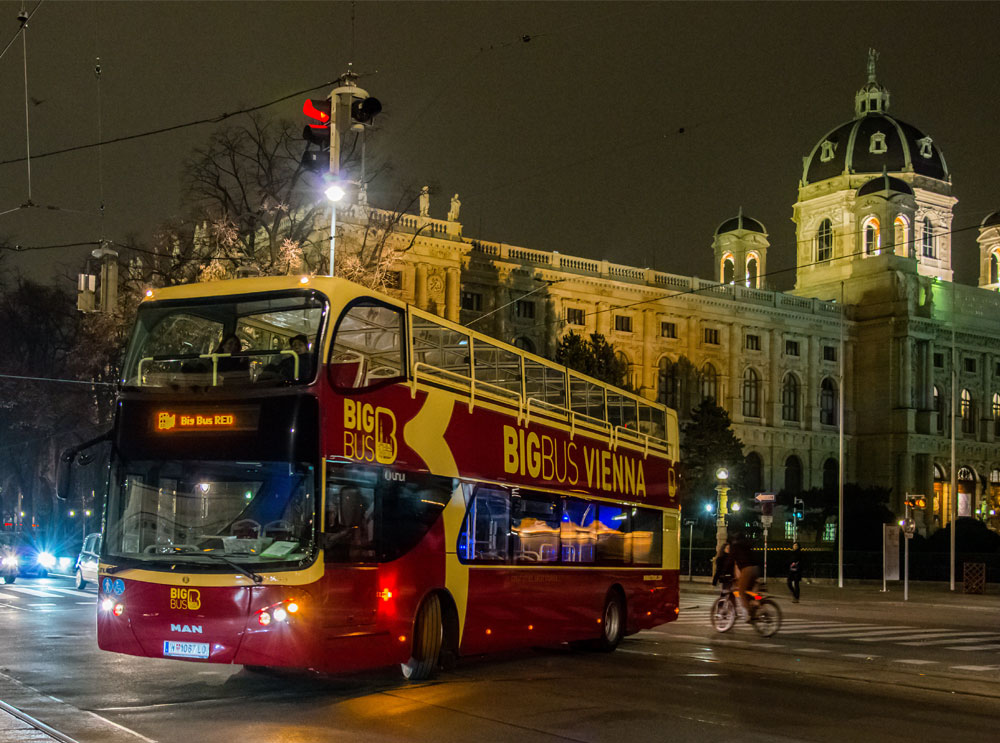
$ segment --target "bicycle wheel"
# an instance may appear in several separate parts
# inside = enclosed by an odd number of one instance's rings
[[[768,598],[759,601],[754,614],[753,625],[755,630],[763,637],[770,637],[777,633],[780,628],[782,617],[780,608],[776,602]]]
[[[711,610],[711,623],[714,629],[720,633],[729,631],[735,624],[737,613],[735,602],[731,595],[722,595],[714,603]]]

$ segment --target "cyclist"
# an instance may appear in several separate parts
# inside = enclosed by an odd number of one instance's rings
[[[757,580],[759,572],[753,557],[751,544],[742,531],[737,531],[734,536],[730,546],[730,550],[735,567],[736,581],[736,594],[739,601],[740,618],[746,621],[750,621],[748,592],[752,591]]]
[[[728,539],[723,544],[716,556],[715,561],[715,571],[713,576],[712,585],[714,586],[721,583],[723,591],[729,590],[734,578],[733,574],[734,564],[731,548],[730,540]]]

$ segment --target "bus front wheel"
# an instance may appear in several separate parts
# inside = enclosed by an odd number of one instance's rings
[[[611,589],[607,595],[600,620],[601,636],[594,640],[575,641],[570,643],[571,647],[578,649],[602,652],[609,652],[614,651],[624,636],[626,615],[624,599],[617,590]]]
[[[411,659],[401,665],[403,676],[407,679],[413,681],[425,680],[432,676],[438,664],[443,642],[443,624],[440,598],[435,594],[431,594],[421,605],[415,622]]]

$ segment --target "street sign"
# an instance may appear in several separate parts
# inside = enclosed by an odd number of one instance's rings
[[[775,502],[775,494],[771,493],[765,493],[761,492],[755,494],[755,500],[762,503],[765,502]]]
[[[762,525],[765,529],[770,528],[773,522],[773,515],[765,515],[767,514],[761,516],[761,521]]]

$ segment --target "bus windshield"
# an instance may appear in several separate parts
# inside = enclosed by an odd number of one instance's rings
[[[116,485],[110,492],[105,553],[109,558],[124,558],[146,562],[201,563],[218,568],[220,555],[237,564],[297,563],[310,557],[313,549],[315,516],[314,484],[315,472],[311,465],[282,462],[237,462],[185,460],[119,462]]]
[[[267,296],[255,295],[141,304],[126,359],[122,381],[125,387],[161,388],[268,386],[311,382],[317,367],[315,362],[319,331],[327,306],[326,300],[316,292],[302,291]]]

